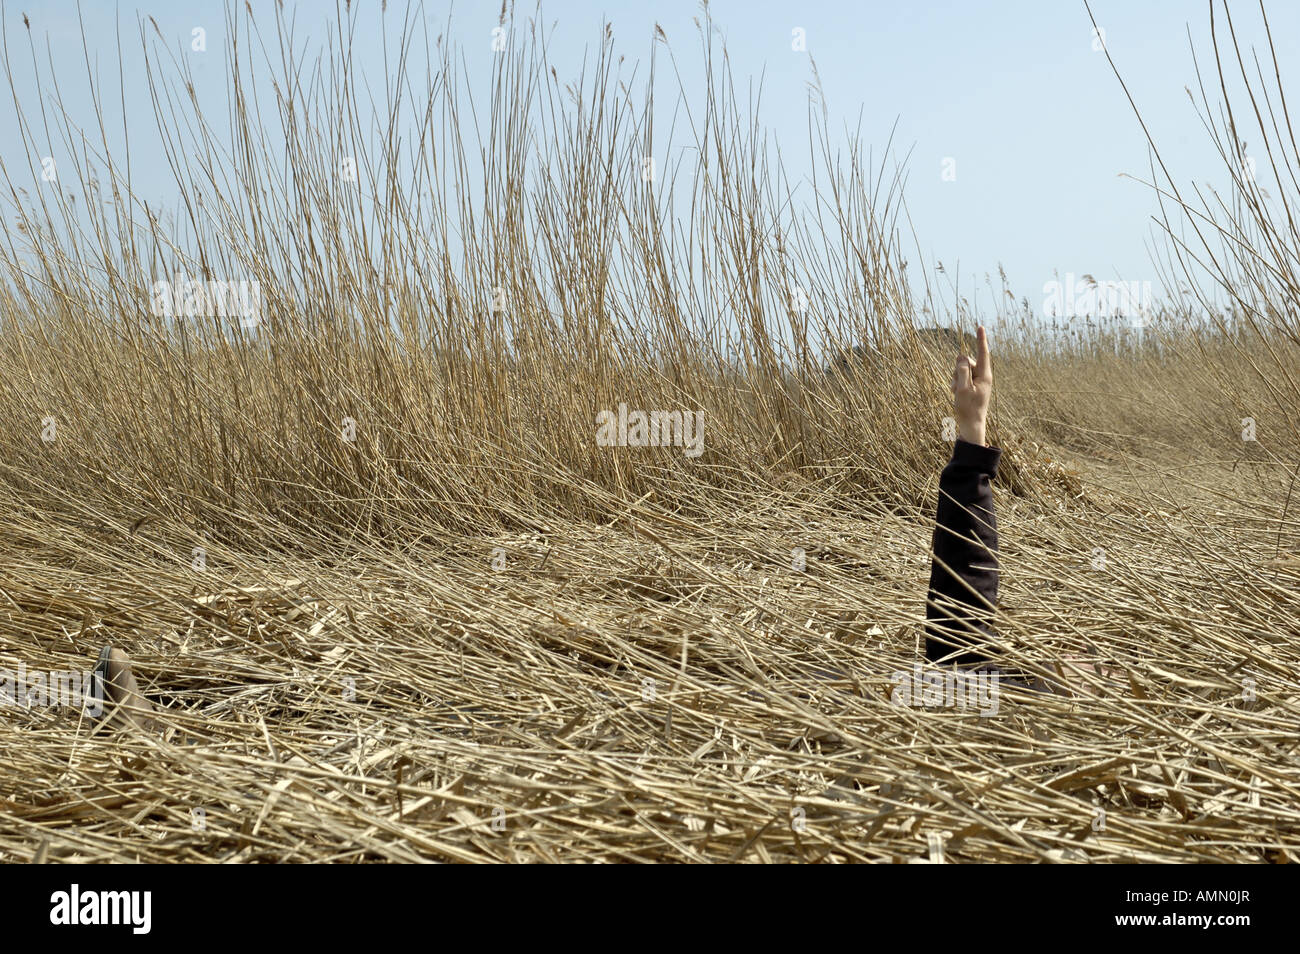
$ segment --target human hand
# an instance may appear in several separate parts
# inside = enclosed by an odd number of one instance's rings
[[[985,327],[979,326],[977,330],[977,355],[974,359],[965,355],[958,355],[951,385],[954,396],[954,413],[959,439],[983,446],[986,442],[986,421],[993,383],[991,359]]]

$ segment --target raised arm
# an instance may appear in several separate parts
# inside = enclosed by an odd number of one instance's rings
[[[932,567],[927,598],[926,655],[931,661],[973,664],[987,661],[990,656],[984,643],[991,634],[989,619],[998,601],[997,531],[991,489],[1001,451],[986,445],[986,421],[993,380],[992,365],[986,332],[982,325],[977,332],[977,357],[958,356],[952,381],[957,437],[951,460],[941,473],[933,545]]]

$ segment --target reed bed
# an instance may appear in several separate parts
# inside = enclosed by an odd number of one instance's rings
[[[1296,850],[1296,564],[1274,558],[1279,513],[1221,499],[1190,505],[1191,482],[1146,479],[1142,506],[1109,511],[1070,509],[1051,515],[1028,503],[1004,508],[1006,607],[1001,632],[1012,656],[1030,665],[1094,646],[1129,674],[1120,685],[1082,669],[1073,677],[1097,695],[1026,699],[1004,691],[997,715],[891,704],[895,675],[918,659],[919,597],[928,570],[925,513],[874,506],[854,515],[819,493],[769,494],[726,502],[701,520],[680,520],[643,501],[616,524],[558,523],[530,533],[456,539],[421,548],[360,547],[346,560],[214,557],[224,570],[203,583],[147,553],[149,534],[86,534],[32,521],[10,527],[0,579],[8,643],[20,648],[29,668],[78,669],[106,642],[129,649],[170,730],[164,739],[121,731],[97,734],[72,711],[34,709],[6,718],[3,849],[6,860],[277,861],[549,860],[930,861],[930,836],[941,837],[944,861],[1292,861]],[[794,544],[807,549],[802,573],[788,561]]]
[[[1193,308],[1172,308],[1143,335],[1048,341],[1012,310],[991,315],[999,373],[991,439],[1006,448],[998,496],[1004,584],[998,635],[1011,663],[1073,684],[1072,697],[1002,693],[996,713],[895,704],[896,676],[919,660],[936,476],[945,459],[946,362],[917,328],[933,321],[968,332],[978,316],[907,259],[900,172],[833,144],[817,108],[809,111],[816,198],[797,198],[754,117],[742,111],[705,11],[699,47],[710,80],[702,91],[679,88],[683,129],[655,133],[651,98],[634,103],[607,31],[586,74],[570,85],[549,68],[543,34],[501,11],[513,39],[499,57],[487,103],[457,70],[454,47],[408,18],[375,123],[346,51],[301,62],[290,23],[260,24],[230,8],[230,124],[205,117],[187,74],[144,20],[139,37],[181,203],[171,216],[150,205],[100,117],[98,142],[63,111],[18,113],[31,157],[61,141],[80,186],[21,193],[10,167],[0,317],[0,669],[85,670],[106,643],[127,650],[166,728],[159,734],[95,725],[70,706],[10,707],[0,712],[0,858],[7,861],[276,862],[485,861],[1288,862],[1300,851],[1298,587],[1289,311],[1272,305],[1294,260],[1284,233],[1230,267],[1258,276],[1234,302],[1248,317],[1191,334]],[[255,329],[222,318],[155,315],[150,287],[173,274],[259,281],[265,307]],[[618,406],[704,411],[703,450],[598,446],[595,414]],[[854,344],[869,352],[850,375],[827,374],[827,363]],[[257,64],[268,46],[285,51],[273,97]],[[354,12],[342,7],[335,47],[344,51]],[[5,36],[5,69],[16,70],[18,37]],[[648,68],[674,58],[660,35]],[[1067,661],[1092,651],[1108,670]]]

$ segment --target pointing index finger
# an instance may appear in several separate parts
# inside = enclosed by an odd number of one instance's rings
[[[977,328],[977,353],[974,376],[976,380],[992,380],[992,364],[986,329],[982,325]]]

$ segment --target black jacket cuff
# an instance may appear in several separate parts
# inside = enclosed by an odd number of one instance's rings
[[[950,465],[970,468],[991,477],[995,477],[1001,454],[1000,448],[969,443],[959,438],[955,442]]]

